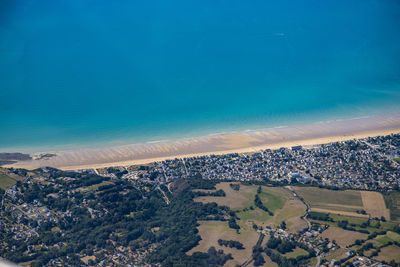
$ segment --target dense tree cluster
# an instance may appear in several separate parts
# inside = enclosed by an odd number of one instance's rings
[[[272,236],[271,236],[266,245],[267,247],[271,249],[275,249],[279,251],[280,253],[284,254],[290,252],[294,250],[296,246],[293,242],[287,240],[283,240],[280,238],[276,238]]]
[[[237,223],[235,219],[236,218],[231,218],[230,220],[229,218],[228,224],[230,228],[238,230],[240,229],[240,227]]]
[[[219,190],[218,190],[214,192],[197,191],[193,192],[194,197],[207,196],[221,197],[225,197],[226,195],[226,193],[221,189]]]
[[[240,189],[240,184],[234,183],[236,184],[231,183],[229,184],[232,189],[236,191],[239,191]]]
[[[49,168],[45,170],[35,170],[53,182],[42,183],[35,181],[18,183],[17,188],[18,193],[23,201],[30,205],[41,205],[57,216],[57,220],[43,220],[39,223],[33,219],[26,218],[21,222],[29,228],[35,229],[38,235],[27,239],[15,239],[11,233],[3,228],[0,231],[0,239],[4,241],[4,245],[0,245],[0,254],[5,258],[17,263],[31,261],[31,266],[42,266],[48,264],[52,259],[57,259],[69,265],[81,265],[80,255],[92,255],[96,256],[95,264],[105,259],[103,251],[109,254],[115,253],[118,247],[124,247],[132,251],[139,249],[146,249],[154,244],[147,257],[147,262],[167,266],[221,266],[233,256],[212,249],[205,253],[195,253],[190,256],[185,253],[197,245],[200,239],[197,228],[199,220],[229,217],[229,207],[220,207],[215,203],[204,204],[193,201],[192,189],[214,189],[215,183],[210,181],[198,179],[185,179],[186,186],[181,186],[182,191],[173,194],[163,187],[170,203],[166,203],[160,190],[155,190],[154,185],[148,184],[135,185],[126,180],[102,177],[94,174],[65,172]],[[28,248],[37,246],[42,248],[35,253],[28,253]],[[12,219],[12,212],[4,212],[2,217]],[[56,193],[56,197],[48,196]]]
[[[245,249],[242,243],[238,241],[230,240],[224,240],[220,239],[219,238],[218,243],[220,246],[224,246],[232,248],[235,248],[241,250],[241,249]]]

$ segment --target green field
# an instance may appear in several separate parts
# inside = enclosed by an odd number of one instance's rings
[[[278,191],[271,188],[266,187],[262,187],[262,191],[259,195],[263,203],[267,206],[270,211],[274,212],[279,209],[282,209],[285,203],[285,198],[283,198],[283,196],[282,192],[278,192]]]
[[[16,184],[16,180],[2,173],[0,173],[0,188],[4,190],[5,190],[11,187]]]
[[[292,187],[298,195],[302,197],[305,201],[311,205],[311,207],[316,206],[321,206],[322,203],[335,205],[356,206],[362,207],[363,205],[361,195],[359,191],[352,191],[348,190],[344,191],[338,190],[332,190],[324,189],[316,187]]]
[[[95,184],[90,186],[77,188],[76,190],[79,191],[84,192],[88,192],[95,191],[101,186],[112,184],[114,183],[109,181],[108,181],[104,181],[98,184]]]
[[[360,229],[366,230],[370,233],[371,233],[384,230],[389,231],[393,229],[396,224],[395,222],[379,222],[380,226],[379,228],[376,227],[378,222],[378,221],[374,220],[370,220],[370,226],[364,227],[364,228],[360,226],[361,224],[366,223],[369,219],[365,219],[356,217],[342,215],[334,214],[329,214],[329,217],[333,219],[334,221],[335,222],[312,220],[313,221],[318,222],[324,224],[328,224],[333,226],[337,226],[339,221],[344,221],[344,220],[348,221],[349,225],[350,226],[358,230],[362,230]]]
[[[389,208],[390,212],[391,220],[396,221],[400,221],[400,192],[396,191],[392,191],[394,192],[390,192],[383,194],[386,206]]]
[[[386,234],[382,236],[378,236],[374,239],[372,240],[373,244],[377,247],[379,247],[393,241],[400,242],[400,235],[394,232],[390,232],[390,231]]]
[[[308,255],[308,252],[301,248],[298,248],[298,246],[295,250],[289,253],[284,254],[285,257],[290,258],[295,258],[299,256],[306,255]]]
[[[276,226],[280,224],[284,220],[286,223],[288,228],[298,225],[302,223],[300,217],[305,214],[305,206],[286,189],[279,187],[270,187],[262,186],[262,191],[259,195],[263,203],[268,209],[274,213],[274,216],[269,216],[268,213],[254,205],[254,198],[258,187],[253,185],[253,193],[248,195],[249,200],[244,208],[237,210],[237,214],[241,221],[253,222],[261,226],[266,226],[272,224]],[[296,231],[300,229],[292,229]]]

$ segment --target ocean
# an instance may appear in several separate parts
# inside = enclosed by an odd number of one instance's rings
[[[396,0],[307,0],[303,1],[233,0],[150,0],[146,1],[124,0],[1,0],[0,6],[0,151],[35,151],[62,148],[152,142],[212,134],[282,126],[391,113],[400,112],[400,2]]]

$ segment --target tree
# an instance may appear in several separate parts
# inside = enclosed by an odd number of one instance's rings
[[[286,225],[285,221],[282,221],[280,225],[280,228],[284,230],[286,229]]]

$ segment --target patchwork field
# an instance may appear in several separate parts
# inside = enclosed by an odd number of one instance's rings
[[[327,255],[332,259],[338,259],[346,257],[344,247],[354,244],[355,240],[367,240],[368,234],[357,232],[360,228],[371,233],[376,231],[389,230],[386,235],[377,237],[371,241],[378,247],[390,241],[400,241],[400,235],[390,231],[397,222],[391,221],[386,222],[370,219],[383,216],[388,220],[392,218],[390,213],[397,208],[400,201],[400,195],[388,195],[383,196],[380,192],[358,191],[348,190],[344,191],[323,189],[312,187],[273,187],[261,186],[262,191],[258,195],[262,203],[273,215],[272,217],[265,211],[257,207],[254,202],[258,187],[254,185],[248,186],[240,184],[239,190],[234,190],[228,181],[216,185],[216,190],[200,190],[204,192],[214,192],[218,190],[223,190],[227,194],[223,197],[205,196],[195,198],[195,201],[206,203],[214,202],[220,205],[224,205],[235,211],[238,218],[237,223],[240,227],[239,233],[229,227],[228,222],[214,221],[201,221],[198,229],[202,239],[198,246],[189,251],[190,254],[196,251],[206,252],[212,246],[218,249],[222,249],[227,253],[231,253],[234,259],[227,262],[227,266],[241,265],[252,257],[252,249],[258,240],[259,235],[253,228],[254,224],[264,227],[269,226],[276,227],[284,221],[289,231],[296,232],[308,227],[306,223],[301,217],[305,214],[306,205],[293,194],[292,190],[310,206],[311,210],[330,214],[331,221],[319,221],[314,218],[310,220],[331,226],[322,233],[320,237],[335,241],[342,248]],[[398,248],[391,246],[382,250],[376,259],[382,259],[389,261],[396,258],[393,253],[399,253]],[[218,246],[218,239],[240,241],[246,249],[242,250]],[[338,227],[340,221],[347,221],[349,225],[357,230],[350,231]],[[285,257],[295,257],[305,252],[298,249]],[[264,266],[272,266],[270,259],[263,255],[267,262]],[[386,207],[387,202],[391,204]],[[361,226],[368,222],[368,225]],[[263,242],[265,244],[267,236]]]
[[[384,199],[381,193],[377,192],[363,191],[343,190],[331,190],[314,187],[292,187],[294,191],[308,203],[312,211],[330,213],[363,218],[372,218],[384,216],[388,221],[390,219],[390,211],[386,206]],[[360,213],[363,209],[367,213],[365,214]]]
[[[262,191],[259,195],[262,202],[274,215],[270,216],[267,212],[255,206],[254,199],[257,193],[258,186],[252,185],[253,186],[240,185],[240,189],[237,191],[232,188],[229,182],[224,182],[216,185],[216,190],[200,190],[204,192],[213,192],[220,189],[224,190],[226,196],[222,197],[204,196],[195,198],[195,201],[206,203],[214,202],[218,204],[227,206],[236,212],[237,217],[240,218],[237,222],[240,227],[239,233],[229,227],[228,222],[214,221],[202,221],[198,227],[199,233],[202,239],[197,247],[188,252],[190,254],[197,251],[205,252],[212,246],[218,249],[223,249],[225,253],[232,253],[234,259],[227,262],[227,266],[233,266],[243,263],[251,258],[253,246],[258,242],[259,235],[253,228],[253,224],[264,227],[272,225],[276,226],[285,221],[289,231],[299,231],[307,227],[306,222],[300,218],[305,214],[306,206],[287,189],[280,187],[270,187],[262,186]],[[218,239],[233,240],[241,242],[246,249],[240,250],[233,248],[222,247],[218,245]],[[264,258],[269,262],[264,266],[272,266],[273,263],[264,254]],[[263,243],[265,243],[268,237],[265,237]],[[295,253],[301,253],[300,250]]]
[[[236,191],[232,189],[229,182],[224,182],[216,185],[217,190],[223,189],[226,194],[226,197],[214,197],[208,196],[195,198],[195,201],[206,203],[214,202],[218,204],[227,206],[237,212],[237,216],[243,221],[251,225],[255,223],[260,226],[278,225],[283,221],[285,221],[290,231],[299,231],[307,226],[305,222],[300,218],[305,214],[306,206],[287,189],[280,187],[270,187],[262,186],[262,193],[260,193],[260,198],[265,206],[274,213],[274,216],[269,216],[268,213],[258,208],[254,204],[254,200],[258,186],[252,186],[240,185],[240,190]]]

